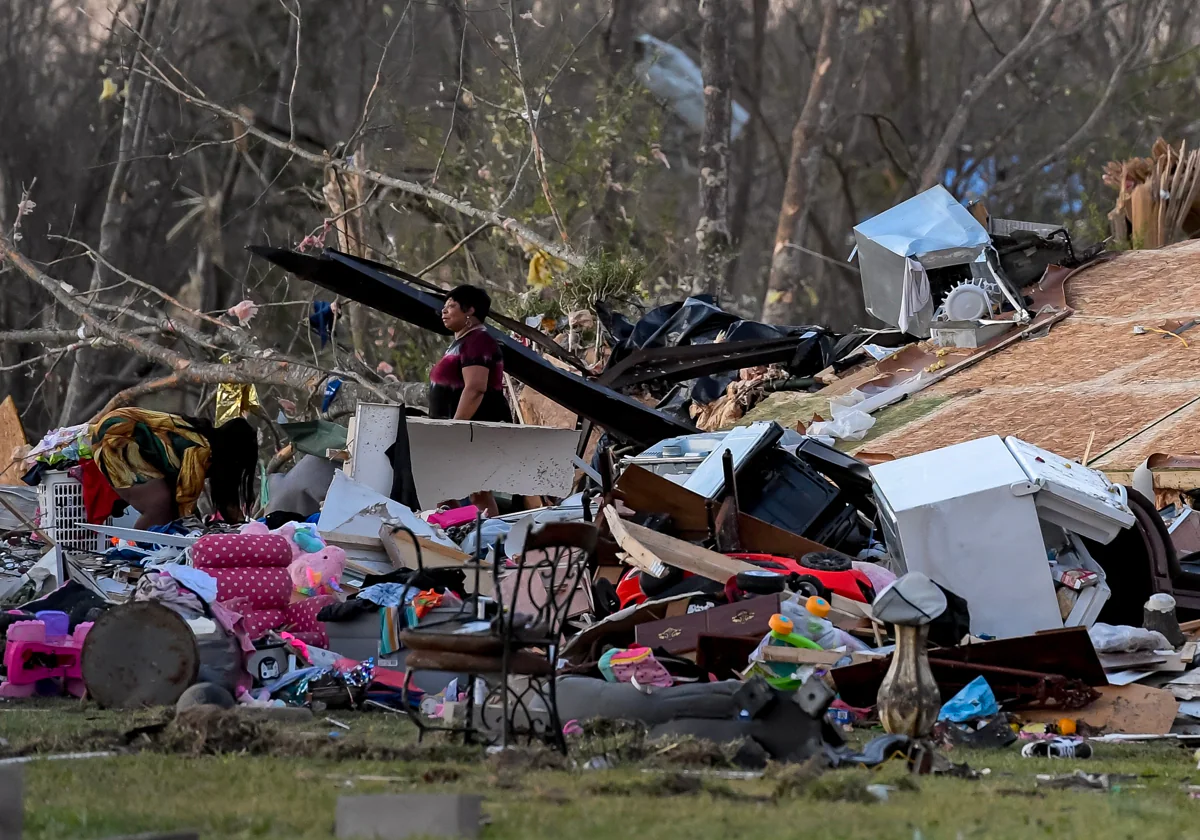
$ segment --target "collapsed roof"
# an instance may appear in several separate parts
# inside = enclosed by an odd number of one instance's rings
[[[876,414],[877,424],[863,441],[839,444],[839,448],[906,456],[992,434],[1015,436],[1068,457],[1082,458],[1090,445],[1090,464],[1104,470],[1119,483],[1153,453],[1200,453],[1194,432],[1200,419],[1200,330],[1187,331],[1200,323],[1200,241],[1153,251],[1129,251],[1071,272],[1052,269],[1033,292],[1043,329],[1026,329],[975,349],[954,348],[938,358],[937,349],[925,341],[855,372],[814,395],[773,394],[744,420],[778,419],[787,426],[828,409],[828,399],[858,387],[868,391],[933,369],[932,383]],[[1056,282],[1062,283],[1066,299],[1054,300]]]

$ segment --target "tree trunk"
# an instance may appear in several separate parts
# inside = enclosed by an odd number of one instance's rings
[[[700,176],[700,217],[696,228],[697,251],[699,259],[698,271],[693,280],[693,293],[719,294],[731,250],[728,217],[729,171],[729,153],[731,129],[732,79],[728,31],[731,17],[727,0],[701,0],[699,8],[702,22],[701,69],[704,86],[704,119],[699,156]]]
[[[89,292],[96,292],[104,285],[106,274],[102,260],[110,260],[120,241],[128,197],[125,192],[127,171],[135,139],[139,132],[138,117],[147,118],[139,109],[140,98],[135,96],[137,78],[133,72],[137,64],[140,45],[148,40],[157,7],[157,0],[145,0],[141,13],[137,38],[130,41],[121,129],[119,134],[117,158],[110,181],[101,220],[98,254],[89,283]],[[94,353],[82,350],[77,353],[58,420],[59,426],[66,426],[80,419],[76,417],[87,396],[86,391],[91,387],[94,364]],[[151,81],[147,80],[140,86],[142,97],[148,97]]]
[[[801,297],[812,291],[804,287],[802,276],[802,261],[796,248],[800,225],[806,210],[809,177],[810,153],[820,145],[813,140],[819,124],[819,116],[832,63],[831,44],[837,24],[837,0],[822,0],[822,23],[810,86],[800,115],[793,129],[788,174],[776,232],[767,292],[763,303],[762,320],[767,323],[782,324],[790,320]]]
[[[626,71],[634,57],[636,11],[639,0],[613,0],[610,23],[606,39],[606,46],[608,69],[608,85],[611,97],[616,98],[620,89],[628,82]],[[616,243],[627,239],[629,234],[628,225],[621,213],[621,188],[628,184],[631,174],[630,161],[618,143],[609,157],[604,201],[596,220],[605,243]]]
[[[736,272],[746,228],[751,195],[758,158],[758,138],[760,106],[763,85],[766,19],[770,0],[753,0],[753,26],[748,109],[752,116],[745,128],[740,147],[740,178],[736,189],[730,216],[730,237],[734,252],[727,266],[725,288],[731,297],[736,297]]]
[[[261,196],[256,196],[248,210],[245,236],[247,243],[258,244],[267,239],[263,226],[266,213],[267,193],[272,182],[282,173],[273,171],[277,150],[275,146],[267,144],[262,153],[258,168],[260,176]],[[273,124],[278,125],[282,119],[286,104],[289,85],[293,72],[294,52],[292,45],[297,35],[298,26],[295,17],[289,14],[287,18],[287,29],[278,60],[279,74],[277,78],[270,117]],[[246,296],[245,280],[228,288],[224,303],[226,307],[232,306]],[[247,251],[242,274],[243,278],[251,275],[250,266],[255,258]],[[234,125],[235,131],[240,127]]]

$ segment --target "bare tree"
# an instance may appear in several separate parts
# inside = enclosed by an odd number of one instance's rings
[[[729,175],[732,111],[732,67],[730,59],[729,29],[731,17],[727,0],[700,0],[700,15],[702,22],[701,70],[704,87],[704,125],[700,144],[699,165],[700,216],[696,228],[696,238],[699,269],[693,281],[693,292],[718,293],[725,276],[727,262],[732,254],[728,215]]]
[[[100,228],[98,251],[102,259],[96,261],[88,287],[89,293],[98,294],[105,281],[102,261],[112,258],[121,238],[128,198],[125,194],[128,169],[135,147],[135,138],[143,133],[151,82],[135,76],[142,43],[149,37],[157,10],[157,0],[144,0],[140,7],[135,37],[128,38],[124,71],[124,92],[117,153],[108,187]],[[84,351],[76,355],[59,416],[59,424],[66,425],[76,421],[93,373],[93,359]],[[113,27],[121,25],[114,19]]]
[[[731,246],[735,249],[726,269],[726,291],[732,293],[736,288],[737,267],[746,230],[751,194],[754,185],[759,152],[759,126],[761,119],[761,103],[763,92],[764,68],[766,48],[766,28],[769,0],[753,0],[752,17],[752,35],[749,60],[748,107],[751,115],[740,141],[739,177],[730,213],[730,232]]]
[[[818,125],[832,63],[832,43],[836,33],[838,16],[836,0],[823,0],[821,29],[808,92],[800,115],[793,128],[788,174],[776,232],[767,292],[763,305],[762,318],[767,323],[786,323],[794,313],[800,295],[803,291],[802,264],[795,240],[798,227],[807,208],[807,188],[813,150],[820,147],[813,135]]]
[[[617,97],[625,86],[632,83],[630,71],[634,60],[635,28],[639,0],[613,0],[609,26],[606,34],[607,72],[607,95]],[[597,213],[597,221],[604,240],[614,243],[629,226],[621,214],[621,198],[630,179],[631,164],[627,150],[617,147],[608,158],[603,202]]]
[[[259,393],[311,413],[320,404],[303,390],[332,371],[381,391],[425,376],[436,338],[344,302],[244,254],[246,243],[345,247],[368,241],[373,258],[392,260],[440,285],[485,283],[510,315],[556,314],[593,249],[615,251],[651,267],[622,300],[644,307],[676,298],[681,287],[758,293],[762,279],[773,274],[769,297],[747,304],[775,320],[823,321],[845,330],[864,319],[859,280],[845,259],[851,227],[933,182],[943,182],[960,199],[983,197],[996,214],[1061,222],[1087,240],[1112,197],[1101,181],[1106,161],[1148,149],[1158,135],[1194,146],[1200,97],[1191,68],[1200,31],[1194,0],[962,0],[840,0],[836,34],[822,46],[826,4],[752,0],[688,5],[675,0],[358,1],[354,16],[319,0],[118,0],[108,7],[58,0],[0,2],[0,157],[2,230],[45,285],[9,260],[0,267],[0,379],[34,428],[90,416],[120,393],[172,410],[196,410],[211,398],[216,378],[264,376]],[[733,148],[722,127],[733,92],[752,119]],[[230,330],[230,309],[245,299],[260,307],[251,325]],[[308,322],[323,301],[340,314],[321,335]],[[72,312],[54,292],[117,331],[107,336]],[[705,92],[690,87],[693,58],[703,65]],[[724,200],[735,253],[724,247]],[[113,83],[100,103],[99,65]],[[291,378],[262,361],[288,359]],[[325,199],[327,179],[337,187],[334,206]]]

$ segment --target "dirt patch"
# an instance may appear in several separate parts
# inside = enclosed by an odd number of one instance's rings
[[[88,732],[46,736],[22,739],[15,745],[0,742],[0,758],[14,757],[38,754],[55,754],[77,752],[94,752],[114,750],[123,746],[119,731],[95,729]]]
[[[699,776],[674,773],[662,773],[658,774],[647,774],[643,777],[629,780],[607,780],[594,782],[586,786],[589,791],[597,794],[619,796],[673,797],[699,794],[705,790],[705,780]]]
[[[441,766],[436,766],[428,769],[423,772],[421,776],[422,781],[428,784],[433,784],[450,783],[458,781],[462,776],[461,772],[453,767]]]
[[[567,759],[559,752],[546,747],[532,746],[528,747],[509,747],[488,756],[487,763],[492,770],[498,773],[522,772],[565,769],[568,765]]]
[[[636,763],[659,769],[686,768],[730,769],[753,766],[760,767],[765,763],[765,753],[753,742],[747,741],[724,744],[688,737],[649,739],[647,728],[642,724],[610,720],[596,720],[583,723],[584,735],[572,745],[572,756],[582,765],[586,765],[590,759],[601,758],[611,767]]]
[[[231,753],[263,754],[271,752],[285,740],[283,734],[268,724],[228,711],[209,706],[197,706],[180,712],[162,730],[157,738],[151,737],[153,748],[167,752],[200,755]]]
[[[716,798],[742,802],[770,802],[771,798],[742,793],[722,781],[705,777],[699,773],[645,773],[637,778],[629,779],[594,781],[585,787],[590,793],[623,797],[636,796],[654,798],[666,798],[707,794]]]
[[[776,800],[804,794],[827,769],[827,765],[823,756],[814,756],[804,762],[797,764],[772,764],[764,775],[767,780],[774,782],[774,795]]]

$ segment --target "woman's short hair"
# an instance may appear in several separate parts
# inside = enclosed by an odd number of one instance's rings
[[[473,285],[465,284],[452,289],[447,295],[447,299],[455,300],[464,311],[469,309],[473,311],[474,316],[481,321],[485,320],[490,313],[491,299],[486,291]]]

